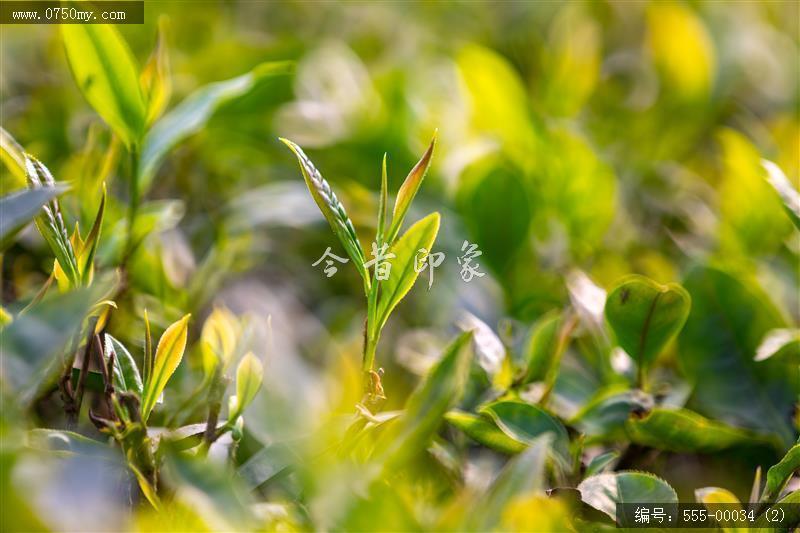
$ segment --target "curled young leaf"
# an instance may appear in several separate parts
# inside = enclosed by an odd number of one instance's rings
[[[188,329],[188,322],[191,315],[188,314],[167,328],[160,339],[156,349],[152,372],[144,388],[142,403],[142,419],[146,421],[168,381],[180,363],[186,346]]]
[[[236,337],[239,329],[236,318],[226,307],[216,307],[204,323],[201,335],[201,343],[202,365],[206,380],[212,376],[218,364],[222,364],[224,369],[230,362],[236,348]]]
[[[263,376],[263,367],[261,362],[252,352],[248,352],[242,359],[237,368],[236,389],[237,391],[234,411],[229,415],[229,419],[235,421],[252,401],[255,397],[262,384]]]
[[[335,194],[328,183],[299,146],[288,139],[279,139],[290,148],[297,158],[306,184],[314,200],[330,225],[334,233],[339,239],[364,280],[365,287],[369,287],[370,282],[368,273],[364,264],[364,253],[354,227],[344,207]]]
[[[392,222],[387,234],[384,242],[393,243],[399,232],[403,222],[412,202],[418,191],[430,165],[430,164],[436,141],[436,136],[434,135],[428,148],[416,165],[412,169],[404,181],[399,190],[396,198],[392,216]]]

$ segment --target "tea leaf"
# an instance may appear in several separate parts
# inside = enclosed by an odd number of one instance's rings
[[[386,243],[392,244],[397,236],[407,213],[413,200],[417,193],[426,174],[430,164],[436,141],[436,136],[434,135],[428,148],[422,157],[412,169],[404,181],[399,190],[396,198],[392,216],[392,221],[385,240]]]
[[[669,341],[680,331],[687,319],[691,305],[691,299],[688,293],[680,286],[674,283],[662,285],[642,276],[630,276],[621,281],[608,295],[605,307],[605,315],[614,332],[621,347],[636,360],[641,372],[645,372]]]
[[[768,359],[789,365],[796,365],[800,364],[800,330],[792,329],[774,329],[767,333],[756,352],[755,361],[764,361]]]
[[[105,183],[102,188],[102,197],[91,229],[83,245],[80,253],[77,258],[80,263],[78,265],[81,275],[83,284],[88,285],[91,281],[93,273],[93,263],[95,254],[98,244],[105,210],[107,193]]]
[[[22,146],[4,128],[0,127],[0,158],[8,169],[15,180],[15,185],[19,185],[23,186],[26,182],[26,173],[25,152]],[[4,184],[4,189],[8,188]]]
[[[681,367],[690,384],[694,385],[692,407],[701,414],[732,424],[779,435],[785,447],[791,446],[797,437],[791,426],[790,413],[796,400],[800,377],[797,372],[786,372],[786,366],[770,359],[755,363],[753,356],[760,342],[770,330],[786,327],[779,311],[755,282],[745,278],[739,279],[724,271],[707,267],[693,269],[684,283],[692,298],[692,309],[686,325],[680,335],[677,353]]]
[[[740,502],[736,496],[728,490],[716,487],[703,487],[695,490],[695,498],[699,503],[716,505],[717,504],[739,504]]]
[[[376,241],[379,245],[385,242],[384,237],[388,200],[388,187],[387,164],[387,154],[384,153],[381,172],[381,183],[379,204],[377,230],[376,233]]]
[[[484,496],[481,504],[473,508],[469,521],[476,531],[491,531],[499,520],[505,508],[516,496],[534,493],[543,492],[545,480],[546,462],[550,448],[551,435],[543,435],[531,441],[529,448],[518,456],[511,460],[501,472]]]
[[[785,210],[796,227],[800,230],[800,194],[791,183],[777,164],[767,160],[761,160],[762,165],[766,170],[768,175],[767,180],[773,187],[780,197],[783,202]]]
[[[363,279],[366,288],[370,285],[369,274],[364,266],[364,253],[354,227],[343,206],[331,188],[329,183],[322,176],[300,147],[291,141],[281,138],[280,140],[290,148],[297,158],[306,184],[314,200],[330,225],[334,233],[338,237]]]
[[[166,40],[167,18],[163,16],[158,19],[158,33],[155,47],[143,69],[140,78],[140,82],[145,100],[147,109],[145,122],[148,127],[161,115],[168,105],[172,91],[172,86],[169,68],[169,58]]]
[[[157,345],[152,373],[144,387],[142,402],[142,419],[146,421],[168,381],[180,363],[186,346],[188,326],[188,321],[191,315],[188,314],[167,328],[160,339]]]
[[[500,429],[510,437],[520,442],[531,444],[536,438],[548,433],[552,434],[552,448],[558,455],[563,465],[569,465],[571,461],[569,449],[569,437],[565,428],[557,419],[539,407],[519,401],[501,400],[487,405],[481,408],[480,412],[491,417]]]
[[[445,414],[458,402],[466,386],[471,357],[469,346],[472,333],[466,332],[457,337],[446,349],[442,357],[430,371],[407,400],[404,412],[380,437],[375,447],[385,466],[396,465],[413,456],[425,448],[441,423]]]
[[[42,209],[42,213],[36,217],[36,225],[53,253],[72,286],[79,286],[81,278],[74,250],[65,225],[59,203],[56,198],[52,198]],[[29,186],[33,189],[46,189],[56,187],[56,183],[50,171],[40,162],[31,156],[26,155],[26,173]]]
[[[119,341],[109,334],[105,334],[105,351],[108,357],[112,350],[115,355],[115,363],[114,372],[115,386],[124,391],[128,391],[135,392],[141,399],[143,392],[143,385],[139,370],[134,359],[125,346]]]
[[[235,316],[226,308],[216,306],[203,325],[200,345],[202,357],[202,364],[205,377],[209,379],[213,375],[218,364],[222,364],[225,369],[232,359],[236,348],[236,336],[238,332],[238,327]]]
[[[21,190],[13,192],[0,198],[0,249],[6,249],[11,243],[11,239],[34,218],[41,208],[57,196],[65,191],[67,187],[60,184],[53,187]]]
[[[488,447],[507,454],[515,454],[524,450],[528,447],[526,443],[520,441],[508,435],[503,431],[499,429],[492,419],[485,416],[477,415],[457,410],[446,412],[445,420],[462,431],[468,436],[477,442]]]
[[[612,520],[616,520],[616,504],[639,503],[654,503],[677,504],[678,500],[676,492],[666,481],[652,474],[642,472],[625,471],[621,472],[600,474],[586,478],[577,487],[583,501],[590,506],[607,514]]]
[[[798,472],[800,472],[800,444],[796,444],[787,452],[780,462],[770,468],[767,473],[765,486],[760,501],[764,503],[768,502],[772,502],[777,499],[791,477]]]
[[[762,436],[706,418],[687,409],[676,409],[656,408],[642,417],[633,416],[627,422],[626,429],[632,442],[658,449],[680,452],[692,452],[711,453],[742,445],[768,445],[771,441]]]
[[[198,89],[187,97],[179,104],[155,123],[145,137],[141,154],[139,183],[142,194],[148,189],[159,166],[168,152],[178,144],[204,127],[208,121],[220,106],[249,92],[260,80],[290,72],[291,62],[268,62],[261,64],[249,72],[235,78],[209,84]]]
[[[97,24],[65,24],[61,27],[68,60],[76,83],[86,99],[113,130],[129,147],[138,144],[145,128],[146,106],[138,83],[139,75],[135,60],[126,43],[113,25]]]
[[[620,457],[620,452],[616,451],[611,451],[599,455],[593,458],[586,468],[585,474],[585,478],[587,478],[611,469],[612,464]]]
[[[587,403],[580,410],[572,419],[568,421],[569,425],[575,427],[594,440],[611,441],[620,439],[625,437],[624,426],[631,413],[642,413],[650,411],[654,405],[654,401],[651,395],[638,390],[622,390],[618,387],[612,387],[602,390]]]
[[[89,438],[73,431],[42,428],[36,428],[27,431],[25,435],[25,445],[30,448],[43,451],[55,452],[61,455],[80,454],[97,457],[97,455],[106,453],[109,449],[108,444],[100,441]]]
[[[382,328],[392,311],[409,291],[419,275],[415,263],[420,250],[424,248],[430,253],[438,232],[441,216],[437,213],[432,213],[414,224],[406,232],[389,250],[397,256],[392,261],[392,269],[388,279],[380,282],[380,295],[377,307],[377,329]]]
[[[236,407],[234,412],[230,414],[230,419],[235,420],[242,413],[255,397],[262,384],[263,374],[263,367],[261,362],[252,352],[248,352],[242,359],[237,368],[236,391]]]

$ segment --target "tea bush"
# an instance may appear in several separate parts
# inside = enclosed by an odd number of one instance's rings
[[[147,3],[145,25],[3,26],[0,235],[2,245],[0,495],[3,531],[96,530],[594,531],[614,527],[620,504],[729,503],[751,514],[750,526],[764,526],[776,503],[800,504],[800,192],[800,138],[797,3],[408,4],[230,3]],[[787,506],[786,530],[800,525],[800,513]]]

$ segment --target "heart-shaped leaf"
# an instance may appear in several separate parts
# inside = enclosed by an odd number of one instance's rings
[[[61,27],[68,60],[76,83],[86,99],[95,110],[128,146],[138,144],[144,131],[146,112],[146,105],[140,89],[138,68],[131,52],[126,43],[113,25],[97,24],[63,24]]]
[[[652,474],[642,472],[624,471],[622,472],[598,474],[587,478],[580,483],[577,488],[581,495],[581,499],[588,505],[605,513],[613,520],[617,519],[616,504],[645,503],[677,504],[678,500],[676,492],[666,481]]]
[[[608,294],[605,307],[605,316],[616,335],[620,346],[638,362],[641,376],[659,354],[667,343],[678,334],[686,321],[691,307],[691,299],[688,293],[679,285],[673,283],[662,285],[642,276],[635,276],[626,277]]]
[[[378,330],[383,327],[392,311],[409,291],[419,275],[415,264],[420,250],[424,249],[430,252],[438,232],[440,221],[440,213],[432,213],[411,226],[399,240],[390,248],[390,252],[395,254],[395,258],[391,260],[392,267],[388,279],[380,282],[380,296],[377,306],[377,326]]]
[[[142,418],[146,422],[152,410],[170,378],[181,362],[186,345],[189,319],[191,315],[188,314],[167,328],[160,339],[156,349],[152,373],[144,387],[142,402]]]

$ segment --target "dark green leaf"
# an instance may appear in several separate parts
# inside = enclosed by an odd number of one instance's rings
[[[800,470],[800,444],[796,444],[789,450],[779,463],[773,466],[768,470],[764,490],[760,501],[765,503],[774,501],[779,497],[781,492],[790,478]]]
[[[58,185],[54,187],[46,187],[16,191],[0,198],[0,249],[6,249],[11,243],[11,239],[26,225],[32,220],[44,205],[67,189],[64,185]]]

